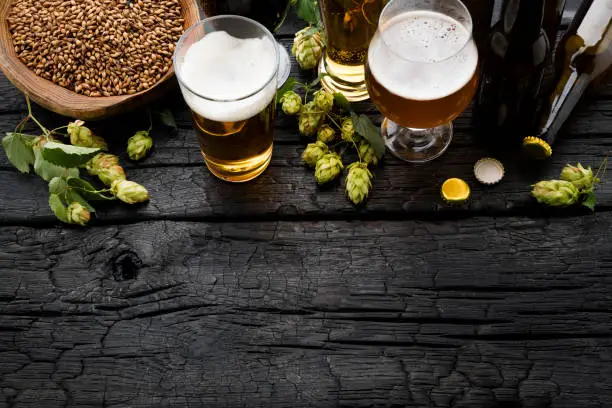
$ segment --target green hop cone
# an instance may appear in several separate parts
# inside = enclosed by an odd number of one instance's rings
[[[90,221],[91,216],[90,212],[79,203],[77,202],[73,202],[68,206],[67,213],[68,223],[84,226]]]
[[[591,168],[585,169],[579,162],[576,166],[566,165],[563,169],[560,176],[562,180],[570,182],[582,193],[588,193],[593,191],[595,184],[599,182],[599,179],[596,178]]]
[[[148,131],[137,131],[136,134],[128,139],[127,151],[130,159],[135,161],[140,160],[145,157],[153,146],[153,140],[150,136]]]
[[[123,180],[116,180],[112,182],[111,189],[112,194],[117,198],[122,201],[128,204],[134,204],[149,201],[149,194],[146,188],[137,183],[131,181]]]
[[[284,113],[291,116],[296,115],[301,112],[302,106],[302,99],[298,94],[293,91],[286,91],[282,96],[280,101],[282,105],[282,109]]]
[[[314,98],[315,106],[320,110],[326,113],[330,112],[332,110],[334,103],[334,95],[322,89],[314,93]]]
[[[361,161],[367,164],[367,165],[371,165],[376,166],[379,160],[370,144],[366,141],[362,141],[359,145],[358,150],[359,148],[359,154]]]
[[[306,148],[303,153],[302,158],[305,163],[311,167],[315,167],[317,163],[323,156],[329,152],[328,146],[324,143],[320,141],[316,141],[318,142],[308,144]]]
[[[349,118],[344,120],[341,127],[341,134],[342,140],[349,142],[356,142],[360,141],[357,139],[359,139],[355,133],[354,127],[352,119]]]
[[[302,69],[312,69],[316,67],[323,53],[323,43],[320,34],[316,32],[312,34],[306,34],[306,31],[311,28],[307,28],[296,33],[292,50],[292,54],[295,56],[298,63]]]
[[[324,143],[331,143],[335,138],[335,133],[334,129],[330,126],[325,124],[326,125],[323,125],[318,129],[317,136],[318,141],[320,141]]]
[[[119,164],[119,158],[113,154],[100,153],[90,160],[85,166],[90,175],[97,176],[105,185],[110,186],[114,180],[125,180],[126,178],[124,170]]]
[[[103,150],[107,150],[108,148],[106,143],[103,138],[96,135],[88,128],[84,126],[84,122],[78,119],[77,121],[69,123],[67,131],[72,145],[76,146],[94,148],[99,148]]]
[[[367,164],[363,162],[357,162],[352,164],[348,168],[348,173],[346,177],[346,194],[350,201],[357,205],[363,202],[369,194],[372,185],[371,183],[372,175],[368,168]]]
[[[551,206],[562,207],[573,205],[579,201],[580,193],[576,187],[571,182],[563,180],[551,180],[549,181],[543,181],[539,182],[533,186],[532,195],[536,198],[538,202]]]
[[[328,153],[319,159],[316,164],[315,175],[317,182],[321,185],[329,182],[337,178],[341,172],[344,167],[342,163],[341,159],[339,155],[335,153]]]
[[[98,170],[103,168],[107,168],[115,165],[119,165],[119,158],[115,155],[104,153],[99,153],[90,160],[85,166],[88,171],[90,175],[97,175]]]
[[[315,135],[324,117],[323,113],[316,108],[315,104],[311,101],[304,106],[301,111],[298,122],[300,135],[301,134],[306,137],[311,137]]]
[[[97,173],[98,178],[107,186],[111,186],[114,181],[120,181],[126,179],[125,171],[120,165],[115,165],[110,167],[100,169]]]

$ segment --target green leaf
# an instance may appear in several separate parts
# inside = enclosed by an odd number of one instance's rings
[[[77,191],[81,196],[90,201],[98,201],[115,200],[115,196],[103,194],[109,190],[99,190],[87,181],[77,177],[68,178],[67,183],[73,190]]]
[[[98,148],[91,148],[75,146],[54,142],[49,142],[42,148],[42,155],[45,160],[56,165],[68,168],[78,167],[86,164],[87,162],[102,150]]]
[[[159,118],[162,124],[175,130],[179,129],[178,128],[174,117],[172,113],[169,109],[165,109],[165,110],[156,113],[159,117]]]
[[[66,191],[66,202],[69,203],[77,202],[80,204],[90,212],[95,212],[95,209],[75,190],[70,189]]]
[[[34,154],[35,158],[34,165],[34,172],[46,181],[50,181],[56,177],[79,177],[79,168],[68,168],[56,165],[48,161],[43,157],[42,150],[39,148],[34,148]]]
[[[373,124],[369,117],[363,114],[359,116],[355,113],[351,111],[351,116],[355,132],[367,140],[373,149],[378,159],[381,159],[385,152],[385,145],[380,132],[380,129]]]
[[[582,205],[588,208],[593,212],[595,211],[596,199],[595,195],[593,191],[592,191],[590,192],[589,192],[586,198],[582,203]]]
[[[320,26],[321,20],[316,0],[297,0],[296,10],[298,17],[308,23],[316,26]]]
[[[286,82],[282,85],[282,87],[278,89],[277,93],[276,102],[279,103],[281,98],[286,92],[291,91],[292,91],[294,87],[297,82],[294,77],[289,77]]]
[[[344,111],[349,111],[351,110],[350,103],[347,99],[342,93],[338,92],[337,92],[333,94],[335,103],[338,106]]]
[[[61,221],[68,224],[67,209],[63,202],[58,194],[51,194],[49,198],[49,205],[56,217]]]
[[[63,194],[66,192],[67,184],[66,179],[62,177],[54,177],[49,183],[49,193],[52,194]]]
[[[32,143],[36,137],[17,133],[7,133],[5,137],[2,140],[2,144],[8,159],[21,173],[30,173],[30,166],[34,163],[35,159],[32,147]]]

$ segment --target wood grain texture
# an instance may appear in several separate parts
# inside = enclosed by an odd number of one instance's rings
[[[151,222],[134,225],[83,229],[3,228],[0,233],[0,311],[0,406],[11,407],[327,407],[405,406],[416,407],[607,407],[612,401],[611,375],[612,323],[610,316],[612,283],[608,233],[612,225],[612,214],[566,220],[547,220],[475,218],[461,222],[317,222],[213,223]]]
[[[78,94],[45,79],[37,76],[22,63],[14,49],[7,19],[13,0],[3,0],[0,4],[0,69],[13,84],[37,103],[46,108],[62,115],[88,120],[101,119],[116,115],[146,104],[159,97],[175,86],[173,70],[168,71],[155,85],[147,90],[139,92],[133,95],[106,97],[90,97]],[[195,0],[181,0],[182,12],[186,29],[199,20],[199,11]]]
[[[218,181],[203,167],[190,117],[177,91],[152,109],[172,108],[180,127],[177,133],[156,125],[154,154],[140,164],[128,161],[123,152],[127,136],[149,124],[144,110],[92,125],[110,141],[112,151],[119,154],[130,178],[147,185],[153,198],[147,206],[102,205],[93,228],[60,227],[48,208],[46,186],[39,178],[18,174],[0,154],[0,408],[117,408],[318,407],[605,408],[612,406],[612,297],[612,261],[609,239],[612,222],[612,187],[605,183],[598,192],[597,214],[573,210],[552,212],[535,204],[528,194],[529,185],[538,179],[555,177],[566,162],[600,163],[612,146],[612,92],[582,105],[573,117],[551,161],[535,167],[509,152],[498,153],[508,172],[501,185],[486,189],[474,181],[471,168],[477,159],[493,154],[474,136],[469,110],[456,123],[457,135],[450,150],[439,160],[428,166],[408,166],[388,156],[377,171],[372,198],[365,208],[355,209],[344,199],[342,184],[319,190],[299,159],[306,142],[298,137],[293,119],[279,115],[272,165],[260,179],[246,185],[231,185]],[[0,74],[0,133],[12,130],[26,109],[20,94]],[[451,176],[464,177],[474,189],[471,201],[464,207],[447,207],[439,197],[439,183]],[[67,119],[35,107],[37,116],[50,126],[66,124]],[[380,116],[365,102],[357,107],[379,122]],[[283,26],[289,34],[300,25],[293,17]],[[294,74],[304,81],[310,77],[294,68]],[[284,45],[290,45],[290,35],[281,38]]]

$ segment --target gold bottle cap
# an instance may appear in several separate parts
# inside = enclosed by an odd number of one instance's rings
[[[526,153],[530,156],[535,159],[546,159],[552,156],[552,148],[547,142],[540,138],[532,136],[524,137],[523,144],[523,148]]]
[[[492,185],[496,184],[500,182],[504,176],[505,172],[503,164],[499,161],[493,158],[483,158],[476,163],[474,167],[474,173],[477,180],[483,184],[488,185]]]
[[[463,203],[469,199],[471,191],[469,185],[464,181],[458,178],[452,178],[445,181],[442,186],[441,190],[441,194],[444,200],[449,203],[454,204]]]

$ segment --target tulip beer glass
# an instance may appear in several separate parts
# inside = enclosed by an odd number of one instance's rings
[[[319,0],[321,13],[327,38],[327,45],[325,54],[319,66],[319,71],[322,75],[321,84],[329,92],[341,92],[350,101],[358,101],[368,99],[368,94],[364,77],[364,66],[370,41],[376,32],[379,16],[386,0]]]
[[[468,106],[476,91],[478,79],[478,52],[472,36],[472,20],[467,8],[458,0],[392,0],[381,13],[378,29],[370,44],[366,67],[366,81],[372,101],[386,118],[382,127],[382,135],[389,150],[397,157],[408,162],[420,163],[435,159],[443,153],[450,144],[453,134],[451,121],[461,114]]]
[[[203,157],[209,170],[219,178],[232,182],[242,182],[250,180],[261,174],[269,165],[272,153],[279,52],[277,44],[272,34],[260,23],[241,16],[218,16],[203,20],[192,27],[182,36],[175,50],[174,67],[184,99],[191,110]]]

